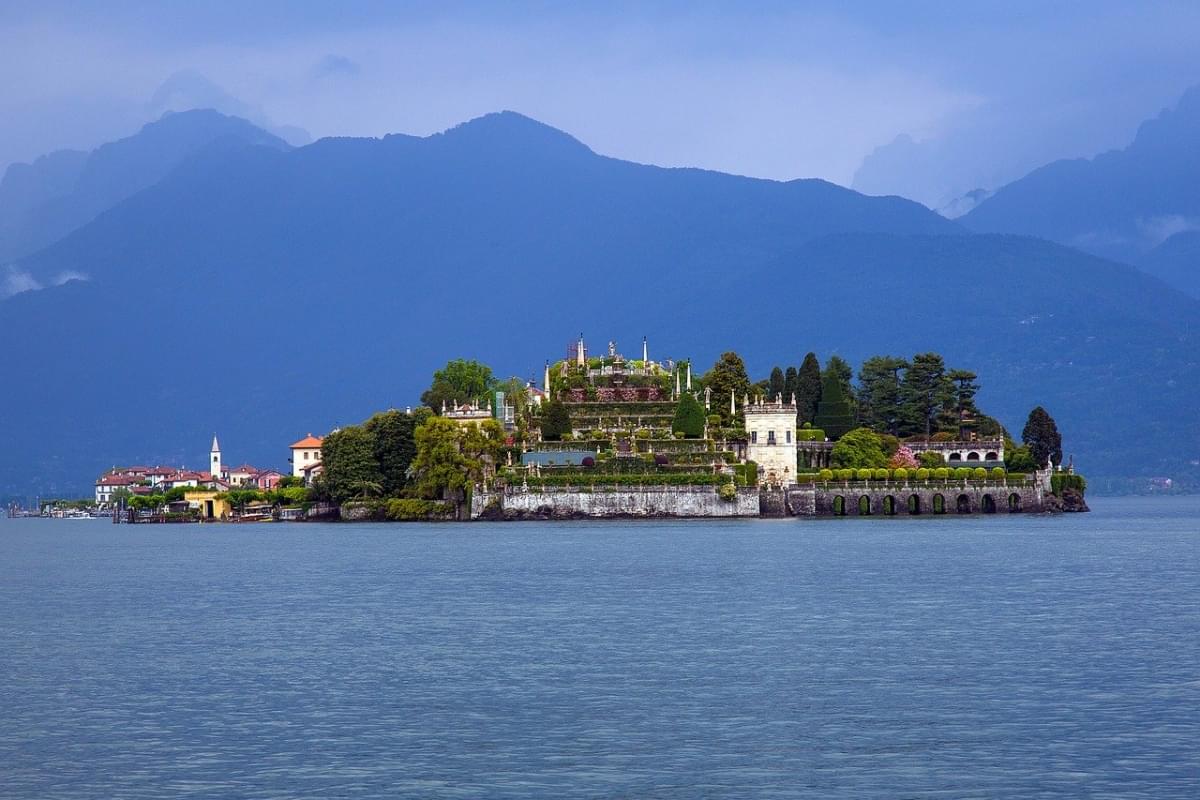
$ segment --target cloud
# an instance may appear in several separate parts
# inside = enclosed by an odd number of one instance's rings
[[[14,265],[7,265],[0,274],[0,301],[21,293],[59,286],[71,281],[85,281],[90,279],[86,274],[75,271],[65,271],[56,275],[50,280],[44,283],[35,278],[29,271],[18,268]]]
[[[357,77],[361,71],[361,66],[356,62],[344,56],[335,54],[328,54],[314,65],[311,72],[312,77],[317,80],[325,78],[350,77]]]
[[[1155,247],[1170,237],[1180,233],[1200,230],[1200,218],[1175,214],[1143,219],[1139,219],[1137,223],[1139,231],[1144,235],[1150,247]]]

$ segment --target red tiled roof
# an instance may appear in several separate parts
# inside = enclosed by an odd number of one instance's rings
[[[301,469],[304,472],[310,472],[321,467],[321,461],[316,461],[309,464],[302,466]]]
[[[307,448],[320,448],[324,439],[318,437],[314,437],[310,432],[306,437],[290,445],[290,449]]]
[[[96,481],[96,486],[127,486],[138,483],[140,479],[134,476],[122,475],[106,474]]]

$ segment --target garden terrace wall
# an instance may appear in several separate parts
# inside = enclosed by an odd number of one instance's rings
[[[999,514],[1040,512],[1046,509],[1044,487],[1037,481],[1006,482],[1002,481],[950,481],[920,482],[876,481],[833,482],[796,486],[787,491],[788,512],[795,516],[914,516],[994,513]],[[942,510],[937,511],[939,496]],[[867,513],[859,513],[863,506]]]
[[[739,488],[733,501],[722,500],[711,486],[647,486],[643,487],[622,487],[593,491],[561,488],[523,491],[520,487],[511,487],[499,492],[477,492],[472,496],[471,518],[542,519],[657,517],[721,518],[760,516],[759,491],[753,488]]]

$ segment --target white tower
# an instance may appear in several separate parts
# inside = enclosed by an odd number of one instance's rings
[[[222,464],[220,446],[216,435],[214,435],[210,453],[210,473],[212,477],[220,479],[222,472]]]
[[[648,357],[648,341],[646,336],[643,336],[643,358],[642,358],[644,366],[648,366],[649,362]]]

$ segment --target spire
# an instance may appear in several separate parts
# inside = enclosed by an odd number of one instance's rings
[[[675,375],[675,394],[677,398],[681,393],[680,379],[680,375],[678,370],[676,370]]]
[[[220,448],[217,436],[214,432],[214,435],[210,453],[220,453]]]
[[[648,365],[648,341],[646,336],[643,336],[643,351],[642,358],[644,365]]]
[[[544,393],[548,396],[550,391],[550,368],[549,361],[546,360],[543,380],[544,384],[543,389]]]
[[[691,362],[689,357],[687,364],[687,370],[686,387],[689,392],[692,388],[692,383]]]
[[[735,392],[731,390],[730,407],[731,423],[732,425],[732,418],[736,415],[735,396]]]

